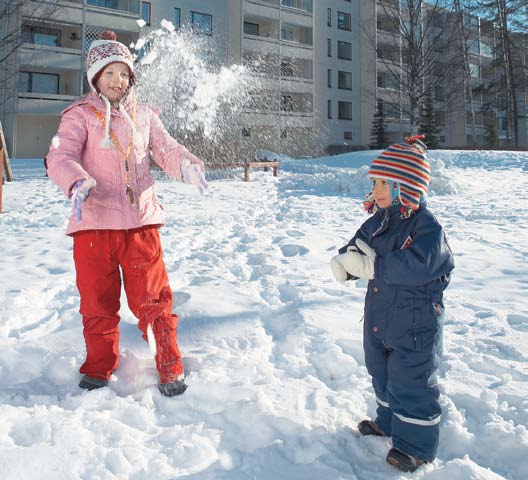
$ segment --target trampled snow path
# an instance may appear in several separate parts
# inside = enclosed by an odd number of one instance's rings
[[[364,287],[334,283],[328,265],[329,259],[365,219],[359,198],[338,193],[344,189],[321,174],[311,174],[309,189],[301,167],[282,171],[278,179],[255,172],[253,182],[227,181],[211,182],[212,195],[201,199],[190,187],[166,181],[158,182],[158,193],[167,213],[167,224],[161,231],[165,258],[175,297],[175,311],[181,316],[179,335],[190,387],[182,397],[167,400],[157,392],[154,364],[122,296],[121,362],[109,388],[87,393],[77,389],[78,371],[84,355],[70,240],[63,233],[69,205],[41,171],[21,167],[21,180],[6,186],[0,226],[3,232],[0,289],[0,469],[3,478],[166,479],[178,477],[228,479],[379,479],[406,478],[384,462],[388,440],[357,437],[355,423],[376,411],[361,344]],[[528,177],[521,169],[513,166],[506,170],[448,167],[448,175],[457,195],[433,195],[430,205],[447,230],[457,265],[446,299],[445,353],[440,372],[443,409],[439,458],[412,477],[428,479],[523,479],[528,477],[528,374],[527,237]],[[350,190],[360,190],[363,184],[349,173]]]

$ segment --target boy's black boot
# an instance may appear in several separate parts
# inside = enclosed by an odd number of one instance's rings
[[[391,448],[387,454],[386,461],[390,464],[403,471],[408,472],[413,472],[425,462],[405,453],[400,450],[395,448]]]
[[[179,380],[169,383],[162,384],[162,383],[158,384],[159,391],[165,396],[170,397],[176,396],[184,393],[188,386],[184,382],[184,380]]]
[[[360,433],[365,436],[373,435],[374,436],[387,436],[377,425],[374,421],[370,420],[363,420],[357,426]]]
[[[92,390],[104,387],[108,385],[108,380],[89,377],[87,375],[83,375],[83,376],[79,384],[80,388],[88,390]]]

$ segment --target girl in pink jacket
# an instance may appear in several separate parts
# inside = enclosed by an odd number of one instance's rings
[[[87,78],[92,90],[85,98],[75,102],[63,112],[60,126],[47,154],[48,175],[72,201],[72,213],[66,233],[73,236],[77,287],[80,294],[80,311],[82,315],[87,356],[79,371],[83,374],[79,387],[90,390],[106,386],[111,373],[117,368],[119,355],[119,313],[122,276],[129,307],[139,321],[138,325],[146,341],[148,329],[153,333],[156,353],[155,359],[159,377],[159,390],[163,395],[172,396],[183,393],[186,388],[181,357],[177,343],[177,315],[172,313],[173,297],[162,255],[158,228],[164,223],[163,210],[156,196],[149,166],[151,153],[157,164],[172,177],[196,185],[202,193],[207,187],[204,176],[204,164],[168,134],[157,114],[146,105],[137,103],[133,89],[135,79],[132,57],[127,47],[116,40],[115,32],[102,32],[100,39],[93,42],[87,57]]]

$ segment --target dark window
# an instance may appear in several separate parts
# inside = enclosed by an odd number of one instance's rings
[[[24,92],[58,94],[59,92],[59,82],[60,76],[57,74],[48,74],[32,72],[19,72],[19,91]]]
[[[281,75],[284,76],[289,77],[293,77],[294,75],[294,67],[292,63],[283,61],[281,63]]]
[[[344,132],[344,139],[347,140],[352,140],[353,138],[353,132]]]
[[[259,36],[259,25],[254,23],[248,22],[244,22],[244,33],[247,34]]]
[[[347,102],[339,101],[338,104],[338,119],[343,120],[352,120],[352,104],[351,102]]]
[[[351,90],[352,88],[352,76],[351,72],[339,71],[338,72],[338,88],[341,89]]]
[[[60,30],[56,30],[37,26],[26,25],[22,25],[22,43],[30,43],[39,45],[52,46],[56,47],[61,46],[61,34]]]
[[[281,110],[284,111],[293,111],[294,109],[294,103],[293,96],[289,95],[282,95],[281,106]]]
[[[181,25],[181,9],[179,8],[175,8],[174,11],[174,25],[176,29],[179,29]]]
[[[440,85],[436,85],[434,88],[435,96],[435,100],[440,101],[444,100],[444,87]]]
[[[338,29],[340,29],[350,31],[351,29],[351,14],[338,11],[338,25],[337,23]]]
[[[332,118],[332,102],[333,101],[329,100],[327,102],[327,118],[330,119]]]
[[[192,24],[193,32],[199,34],[212,35],[212,15],[195,12],[191,12],[192,20]]]
[[[245,137],[251,137],[251,130],[248,128],[243,128],[242,131],[242,136]]]
[[[332,46],[331,39],[328,39],[327,42],[327,53],[328,57],[332,57]]]
[[[332,86],[332,73],[331,69],[328,69],[327,74],[327,85],[330,89]]]
[[[338,58],[340,59],[351,60],[352,58],[352,47],[351,43],[342,41],[338,41]]]
[[[282,139],[286,139],[287,137],[287,131],[288,130],[284,129],[280,131],[280,138]]]
[[[332,23],[332,12],[331,8],[328,8],[327,11],[327,26],[331,27]]]
[[[151,6],[150,2],[142,2],[141,6],[141,10],[142,18],[145,21],[146,25],[151,25]]]

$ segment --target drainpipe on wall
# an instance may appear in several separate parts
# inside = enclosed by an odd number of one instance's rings
[[[83,0],[82,5],[82,13],[81,36],[81,44],[80,67],[79,91],[79,96],[82,97],[83,95],[84,67],[85,61],[85,41],[86,27],[85,29],[86,0]]]

